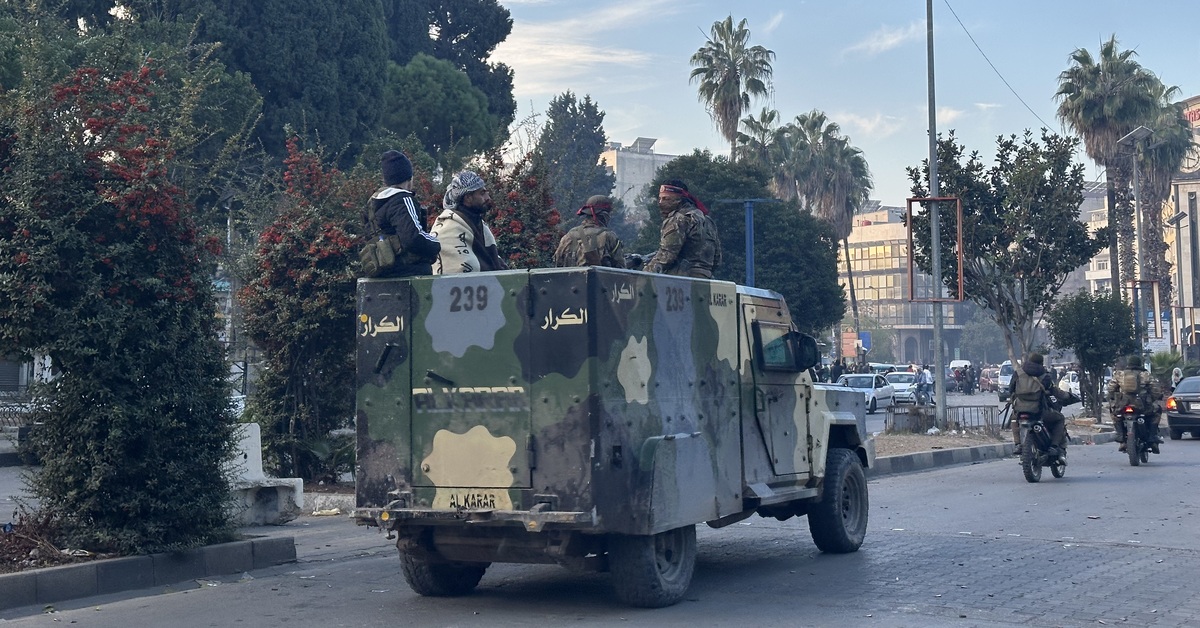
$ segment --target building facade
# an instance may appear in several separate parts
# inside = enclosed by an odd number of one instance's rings
[[[600,162],[616,177],[612,194],[615,200],[622,201],[627,208],[643,207],[648,199],[646,188],[654,179],[658,169],[678,156],[656,153],[653,148],[657,138],[638,137],[630,146],[624,146],[619,142],[609,142],[607,149],[600,156]]]
[[[914,271],[912,290],[909,285],[907,228],[903,222],[905,208],[883,206],[872,200],[856,217],[849,239],[850,273],[847,268],[844,254],[839,256],[839,278],[849,293],[849,283],[852,277],[861,317],[869,319],[867,326],[875,326],[893,332],[895,359],[903,363],[932,364],[942,362],[934,359],[933,326],[934,303],[911,301],[913,293],[920,299],[935,295],[935,286],[931,276],[919,270]],[[946,348],[945,362],[960,356],[959,347],[965,305],[955,303],[943,303],[943,342]]]

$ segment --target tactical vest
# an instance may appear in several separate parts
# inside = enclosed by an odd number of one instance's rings
[[[1039,413],[1043,408],[1043,400],[1046,392],[1040,378],[1028,374],[1018,368],[1014,373],[1017,378],[1017,383],[1013,393],[1012,406],[1015,412]]]
[[[570,232],[571,244],[575,259],[574,266],[612,266],[612,261],[608,256],[609,252],[605,250],[602,240],[606,229],[598,226],[585,224],[580,228],[574,229]]]
[[[1133,369],[1115,372],[1113,380],[1118,386],[1111,401],[1116,406],[1124,406],[1131,405],[1140,409],[1149,408],[1153,402],[1153,394],[1150,375],[1145,371],[1134,370]]]

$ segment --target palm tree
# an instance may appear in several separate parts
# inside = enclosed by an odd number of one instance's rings
[[[738,124],[743,114],[750,106],[750,97],[769,96],[774,52],[761,46],[748,47],[749,33],[746,19],[742,19],[735,28],[730,15],[723,21],[714,22],[708,40],[689,60],[694,69],[690,75],[689,82],[699,82],[698,97],[705,104],[720,133],[731,145],[731,160],[735,159],[738,134]]]
[[[1121,284],[1120,266],[1125,268],[1124,278],[1133,279],[1132,210],[1129,193],[1130,161],[1117,141],[1143,122],[1153,119],[1160,107],[1154,89],[1159,82],[1155,76],[1131,58],[1136,54],[1133,50],[1120,51],[1115,35],[1101,45],[1098,61],[1084,48],[1076,49],[1071,55],[1071,66],[1060,74],[1056,99],[1060,100],[1057,114],[1060,119],[1082,137],[1087,154],[1107,170],[1108,222],[1111,228],[1109,245],[1112,288],[1115,294]]]
[[[771,153],[775,145],[779,112],[773,109],[763,108],[758,117],[748,116],[741,120],[742,132],[738,133],[737,157],[764,168],[769,171],[771,167]]]
[[[1141,206],[1143,214],[1143,240],[1146,277],[1159,282],[1162,289],[1162,302],[1170,304],[1172,290],[1178,288],[1173,285],[1169,265],[1166,258],[1166,245],[1163,238],[1163,218],[1161,210],[1171,193],[1171,181],[1178,173],[1183,161],[1193,142],[1190,125],[1183,113],[1182,104],[1170,102],[1178,93],[1178,88],[1165,86],[1161,82],[1156,86],[1155,95],[1161,105],[1156,119],[1147,126],[1153,130],[1152,142],[1138,156]]]
[[[786,151],[787,159],[780,161],[773,182],[780,188],[790,191],[806,211],[812,211],[832,224],[836,237],[842,242],[846,263],[852,314],[856,333],[860,332],[861,322],[853,276],[848,240],[853,227],[854,216],[868,202],[873,183],[867,163],[860,149],[849,144],[849,139],[841,134],[839,125],[830,121],[822,111],[815,110],[796,117],[794,122],[780,130],[780,144]]]

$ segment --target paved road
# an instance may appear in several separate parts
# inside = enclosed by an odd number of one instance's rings
[[[814,550],[804,520],[777,521],[755,518],[716,531],[700,527],[700,559],[688,600],[670,608],[651,611],[626,608],[614,603],[606,575],[572,573],[554,566],[496,565],[489,571],[475,595],[457,599],[419,598],[402,583],[394,550],[382,536],[339,519],[307,517],[269,533],[296,535],[300,563],[256,572],[248,579],[232,578],[177,588],[175,592],[146,591],[61,604],[54,614],[37,614],[40,608],[0,612],[7,625],[162,626],[477,626],[578,625],[728,626],[761,625],[916,626],[995,626],[1200,625],[1200,469],[1200,441],[1169,442],[1149,464],[1133,469],[1113,446],[1074,446],[1066,479],[1027,485],[1013,459],[883,478],[871,482],[871,528],[862,550],[852,555],[826,556]]]

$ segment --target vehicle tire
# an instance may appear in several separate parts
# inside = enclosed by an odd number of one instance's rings
[[[406,581],[413,591],[422,596],[439,597],[452,597],[466,595],[472,592],[479,583],[490,563],[470,563],[433,560],[407,552],[401,552],[400,556],[403,573]]]
[[[867,411],[868,414],[875,414],[877,409],[876,399],[872,398],[869,403]]]
[[[1053,477],[1061,479],[1065,475],[1066,465],[1061,462],[1057,460],[1051,463],[1050,467]]]
[[[1031,430],[1023,440],[1021,456],[1021,465],[1025,479],[1030,483],[1036,483],[1040,481],[1042,468],[1040,461],[1040,457],[1041,453],[1038,447],[1034,434]]]
[[[810,507],[808,517],[810,532],[815,544],[824,553],[848,553],[857,551],[862,544],[867,530],[869,509],[869,498],[866,479],[859,459],[852,450],[841,448],[830,448],[827,454],[826,471],[821,499]]]
[[[1140,455],[1139,450],[1141,446],[1137,427],[1135,423],[1131,423],[1127,426],[1126,447],[1130,465],[1135,467],[1140,465]]]
[[[1149,463],[1149,451],[1144,449],[1139,454],[1140,461],[1143,463]]]
[[[654,535],[611,535],[608,545],[609,569],[612,575],[616,597],[625,604],[644,608],[658,608],[673,605],[682,599],[689,587],[694,571],[697,549],[695,526],[686,526]]]
[[[1169,436],[1171,440],[1181,440],[1183,435],[1183,430],[1179,429],[1171,428],[1169,430]]]

